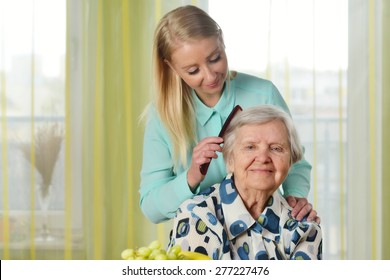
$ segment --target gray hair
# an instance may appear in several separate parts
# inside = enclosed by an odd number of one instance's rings
[[[226,165],[233,151],[235,140],[236,142],[236,133],[239,128],[245,125],[257,125],[266,123],[275,120],[280,120],[285,126],[287,131],[291,154],[290,163],[292,164],[299,161],[303,158],[303,151],[297,131],[292,120],[291,116],[280,108],[274,105],[261,105],[245,109],[235,115],[224,134],[224,139],[223,154]]]

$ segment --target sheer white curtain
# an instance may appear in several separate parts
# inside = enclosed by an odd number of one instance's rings
[[[267,0],[259,1],[251,0],[233,1],[209,0],[209,11],[223,29],[230,68],[270,79],[279,89],[289,106],[300,133],[305,150],[305,156],[313,167],[309,200],[321,216],[324,239],[324,259],[343,259],[347,250],[346,238],[347,232],[347,199],[348,195],[346,182],[347,162],[347,108],[348,34],[348,0],[315,0],[311,1]]]
[[[382,72],[385,64],[382,46],[383,36],[390,36],[382,31],[384,17],[389,14],[385,1],[349,0],[265,0],[261,1],[249,0],[235,1],[209,0],[209,12],[221,26],[224,32],[230,68],[251,73],[272,80],[277,86],[288,103],[299,130],[306,151],[305,156],[313,164],[311,190],[309,198],[320,215],[324,236],[324,259],[382,259],[386,244],[384,232],[388,231],[382,220],[382,205],[386,199],[382,194],[385,186],[382,180],[383,160],[382,125],[383,111],[390,106],[382,104],[384,79]]]
[[[348,97],[348,134],[349,138],[348,155],[348,216],[347,223],[348,227],[347,238],[348,244],[347,259],[382,259],[382,184],[382,167],[382,102],[382,66],[384,62],[382,56],[382,31],[383,1],[349,0],[349,40]]]
[[[69,116],[66,112],[68,92],[66,74],[67,55],[66,51],[67,31],[67,2],[63,0],[52,1],[48,0],[0,0],[0,82],[1,86],[0,131],[1,160],[0,165],[0,256],[4,259],[60,259],[69,257],[69,252],[79,246],[81,226],[80,211],[81,205],[79,199],[82,190],[69,184],[70,162],[67,156],[70,152]]]

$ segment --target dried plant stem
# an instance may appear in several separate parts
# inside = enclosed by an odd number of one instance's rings
[[[58,124],[49,124],[44,126],[37,128],[34,141],[35,145],[35,167],[41,176],[42,180],[42,196],[45,197],[48,195],[50,186],[52,183],[52,178],[54,170],[55,165],[58,159],[63,139],[63,131]],[[25,158],[31,163],[31,143],[22,143],[20,147],[22,151]]]

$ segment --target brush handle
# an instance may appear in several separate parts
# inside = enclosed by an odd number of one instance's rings
[[[202,175],[206,175],[208,170],[208,168],[210,164],[210,162],[206,163],[205,163],[200,166],[200,171]]]
[[[227,128],[234,116],[238,111],[242,111],[242,109],[240,105],[236,105],[231,112],[223,125],[221,130],[218,136],[222,138]],[[200,171],[202,175],[206,175],[210,164],[210,162],[206,163],[205,163],[200,166]]]

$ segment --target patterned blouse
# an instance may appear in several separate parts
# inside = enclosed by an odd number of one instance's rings
[[[225,260],[236,259],[240,260],[295,259],[309,260],[313,259],[318,260],[322,259],[322,234],[320,226],[316,223],[304,221],[300,222],[291,217],[291,208],[279,192],[275,192],[269,200],[268,204],[258,219],[256,221],[249,213],[235,187],[231,173],[221,183],[213,186],[191,199],[186,200],[179,208],[175,218],[169,247],[179,243],[183,250],[203,253],[215,260]]]

